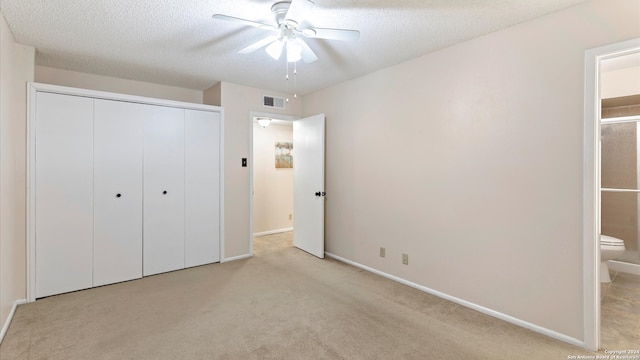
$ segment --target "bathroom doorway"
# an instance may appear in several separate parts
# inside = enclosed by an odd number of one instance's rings
[[[640,322],[640,254],[639,250],[640,177],[640,50],[619,56],[605,59],[600,62],[600,136],[600,222],[601,290],[600,301],[601,329],[600,333],[601,347],[605,349],[620,349],[637,343],[637,326]]]
[[[640,52],[602,62],[602,89],[600,130],[601,134],[601,218],[601,234],[622,240],[621,253],[608,263],[611,273],[621,271],[640,275],[639,227],[640,203],[640,128],[640,92],[628,95],[624,92],[617,94],[611,91],[617,87],[614,81],[615,73],[631,71],[638,74],[640,80]]]
[[[639,233],[638,216],[640,212],[640,167],[638,163],[640,152],[638,125],[640,118],[640,105],[635,116],[635,101],[640,100],[640,38],[587,51],[585,57],[585,117],[584,166],[584,328],[585,346],[591,350],[621,346],[626,343],[632,344],[637,324],[640,320],[629,316],[620,307],[629,306],[626,290],[610,290],[624,281],[623,288],[631,288],[631,296],[640,298],[640,261],[633,261],[637,255]],[[600,262],[611,255],[611,248],[615,248],[617,260],[627,259],[632,261],[612,261]],[[611,273],[612,283],[601,283]],[[617,250],[628,248],[629,252]],[[623,275],[616,281],[617,274]],[[613,242],[617,246],[608,246]]]

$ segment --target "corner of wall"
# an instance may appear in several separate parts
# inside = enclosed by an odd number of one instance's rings
[[[203,91],[203,103],[207,105],[221,106],[221,82],[218,83]]]
[[[7,323],[15,302],[26,297],[26,195],[24,190],[26,186],[26,112],[27,105],[26,84],[34,79],[35,48],[16,43],[4,18],[0,14],[0,159],[0,323]]]

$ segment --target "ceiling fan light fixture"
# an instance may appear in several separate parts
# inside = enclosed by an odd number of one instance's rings
[[[299,43],[297,39],[291,39],[286,43],[287,51],[287,61],[290,62],[296,62],[300,60],[301,60],[302,47]]]
[[[257,120],[258,124],[262,127],[265,128],[270,124],[272,120],[271,118],[263,117],[258,117]]]
[[[266,51],[273,59],[278,60],[280,57],[282,53],[283,48],[283,44],[281,40],[277,40],[273,42],[268,46],[267,45]]]

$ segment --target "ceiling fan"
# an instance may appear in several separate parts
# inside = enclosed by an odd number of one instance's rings
[[[315,5],[311,0],[292,0],[290,1],[280,1],[273,4],[271,10],[275,24],[268,24],[215,13],[212,18],[234,22],[271,31],[275,33],[240,50],[239,53],[244,54],[250,53],[266,46],[266,52],[276,60],[280,59],[285,49],[287,62],[296,62],[301,59],[306,63],[310,63],[319,59],[303,38],[311,38],[350,41],[357,40],[361,33],[356,30],[323,28],[311,27],[304,24],[305,19]]]

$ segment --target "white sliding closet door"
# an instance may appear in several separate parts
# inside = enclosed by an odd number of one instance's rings
[[[144,201],[143,250],[144,254],[143,275],[150,275],[184,268],[184,155],[184,109],[147,105],[148,113],[144,121],[144,183],[143,187]]]
[[[37,119],[35,125],[37,144],[35,148],[35,214],[36,218],[35,233],[36,284],[35,290],[37,298],[92,287],[93,185],[93,99],[89,98],[40,92],[36,98],[36,109]]]
[[[220,244],[219,224],[220,214],[220,114],[206,111],[186,110],[185,115],[185,267],[191,267],[220,261],[219,243]]]
[[[143,121],[148,108],[144,105],[126,102],[95,99],[94,133],[94,260],[93,287],[142,277],[142,209]]]

